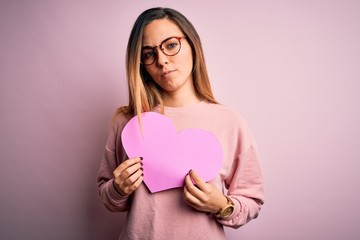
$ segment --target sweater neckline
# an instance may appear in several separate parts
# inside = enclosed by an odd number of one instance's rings
[[[165,115],[170,114],[172,115],[177,114],[191,113],[192,112],[197,111],[205,106],[206,106],[207,102],[206,100],[203,100],[197,103],[182,107],[172,107],[164,106],[164,113]],[[158,105],[157,110],[159,110],[162,108],[159,106]]]

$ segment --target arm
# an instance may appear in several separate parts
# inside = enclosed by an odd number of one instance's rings
[[[97,179],[97,183],[99,188],[99,195],[105,206],[109,210],[115,212],[123,211],[127,211],[129,207],[129,196],[123,196],[115,189],[113,177],[113,172],[117,166],[116,162],[115,152],[111,151],[107,145],[99,171]]]
[[[239,155],[233,163],[232,170],[233,173],[225,180],[225,184],[228,189],[228,196],[234,205],[234,211],[226,220],[219,218],[216,219],[222,224],[230,227],[237,228],[245,224],[251,220],[257,217],[263,202],[263,180],[261,171],[258,160],[257,154],[253,145],[244,153]],[[216,214],[223,207],[229,203],[223,193],[213,185],[205,182],[192,169],[185,179],[184,196],[189,205],[200,211]]]
[[[123,149],[121,141],[121,132],[128,120],[125,116],[120,114],[114,122],[113,127],[110,132],[107,141],[104,154],[98,174],[97,181],[100,196],[105,206],[111,211],[127,211],[129,208],[129,196],[138,186],[142,180],[142,172],[140,158],[127,160],[127,157]]]
[[[217,220],[222,224],[230,227],[237,228],[256,218],[264,202],[263,177],[256,148],[253,143],[249,148],[234,159],[229,176],[225,180],[225,185],[228,190],[227,194],[234,204],[235,206],[235,210],[228,220]]]

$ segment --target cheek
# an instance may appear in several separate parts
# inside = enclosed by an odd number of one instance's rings
[[[146,71],[147,75],[149,75],[153,80],[155,77],[155,71],[152,67],[148,67],[146,68],[145,66],[144,70]]]
[[[187,72],[192,72],[193,66],[193,60],[191,52],[190,53],[184,54],[184,56],[180,59],[179,60],[177,64],[183,67],[183,70]]]

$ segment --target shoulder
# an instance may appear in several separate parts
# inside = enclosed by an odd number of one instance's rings
[[[121,132],[124,127],[129,121],[129,120],[133,117],[129,115],[122,112],[121,113],[117,113],[113,118],[113,119],[111,123],[111,128],[113,132]]]
[[[233,149],[233,152],[236,152],[236,155],[246,151],[255,142],[251,131],[247,122],[243,116],[236,110],[224,105],[220,104],[215,104],[207,103],[205,111],[202,115],[206,117],[211,123],[211,127],[217,135],[217,137],[223,141],[223,147]]]
[[[247,121],[238,111],[227,106],[220,104],[213,104],[209,103],[207,109],[206,116],[210,118],[217,127],[222,129],[223,132],[232,135],[242,138],[247,139],[253,139],[252,134]]]
[[[114,115],[111,123],[108,130],[108,136],[106,144],[106,147],[109,151],[116,152],[117,147],[116,146],[117,144],[121,144],[121,133],[123,129],[127,123],[131,118],[131,117],[123,113],[116,113],[116,115]]]
[[[245,119],[239,112],[234,109],[224,105],[220,104],[207,103],[207,107],[206,108],[207,112],[214,120],[218,120],[224,122],[222,123],[227,123],[233,125],[242,125],[246,126],[247,124]]]

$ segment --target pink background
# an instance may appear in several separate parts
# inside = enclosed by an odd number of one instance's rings
[[[229,239],[275,239],[279,240],[314,239],[356,239],[360,237],[359,177],[360,157],[360,109],[359,105],[360,75],[360,1],[319,1],[249,1],[132,1],[5,1],[0,1],[0,111],[1,115],[0,140],[0,239],[116,239],[121,227],[123,214],[109,213],[99,200],[95,180],[104,147],[110,117],[117,106],[125,104],[127,99],[124,66],[125,48],[130,29],[138,14],[150,6],[168,6],[180,10],[193,22],[202,38],[214,91],[219,101],[239,111],[249,122],[259,146],[266,183],[266,203],[258,219],[237,230],[227,229]]]

